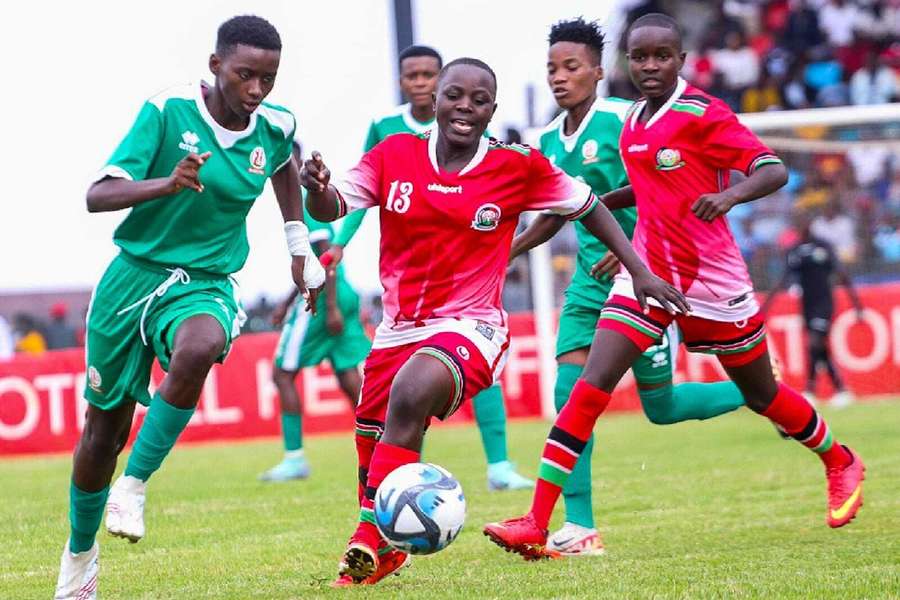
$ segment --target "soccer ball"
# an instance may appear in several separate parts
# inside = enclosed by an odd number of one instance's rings
[[[427,463],[412,463],[401,466],[389,474],[377,489],[374,501],[374,515],[376,524],[383,537],[396,549],[412,554],[430,554],[443,549],[454,540],[462,528],[465,519],[466,501],[460,484],[450,473],[441,467]]]

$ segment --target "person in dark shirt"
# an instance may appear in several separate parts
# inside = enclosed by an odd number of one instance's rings
[[[45,329],[45,335],[48,349],[51,350],[68,348],[72,348],[78,346],[75,329],[67,323],[68,306],[62,302],[57,302],[51,307],[50,312],[51,321]]]
[[[860,319],[863,307],[847,273],[843,268],[830,243],[811,235],[809,216],[803,215],[797,218],[797,228],[801,239],[788,252],[784,274],[765,301],[762,309],[765,313],[776,295],[793,280],[800,286],[802,311],[807,334],[808,372],[805,396],[811,400],[815,399],[814,391],[817,372],[820,365],[826,369],[835,389],[832,405],[840,407],[851,404],[854,398],[845,388],[831,358],[828,338],[834,311],[833,289],[835,281],[844,285]]]

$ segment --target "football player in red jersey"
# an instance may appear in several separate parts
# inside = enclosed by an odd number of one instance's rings
[[[767,350],[764,325],[745,266],[724,215],[736,204],[752,201],[775,191],[787,182],[787,171],[781,161],[738,121],[725,103],[689,85],[678,75],[685,59],[679,28],[672,18],[655,12],[635,20],[627,34],[628,63],[632,81],[644,95],[626,115],[619,146],[631,185],[604,195],[603,202],[612,208],[636,204],[639,216],[634,235],[635,248],[654,273],[681,289],[692,306],[692,313],[675,315],[654,305],[647,311],[631,291],[629,273],[619,274],[600,317],[585,369],[549,434],[543,453],[531,510],[523,517],[487,525],[484,532],[498,545],[532,559],[546,557],[547,529],[554,505],[597,420],[609,402],[611,392],[634,360],[660,337],[672,320],[678,323],[689,351],[714,354],[739,388],[749,408],[766,417],[817,454],[825,465],[828,491],[827,525],[838,528],[852,520],[862,502],[863,463],[857,454],[836,442],[824,420],[798,392],[775,380]],[[728,188],[730,169],[741,169],[748,178]]]
[[[308,190],[307,207],[312,217],[325,221],[337,219],[349,210],[379,206],[381,233],[380,273],[384,291],[384,320],[377,329],[372,351],[365,364],[362,394],[357,411],[357,446],[360,468],[367,473],[359,523],[341,562],[337,585],[374,583],[401,566],[408,557],[395,550],[387,550],[374,524],[373,499],[378,485],[396,467],[418,461],[423,434],[432,417],[445,418],[476,393],[491,385],[501,370],[507,344],[507,318],[500,300],[511,243],[520,213],[530,210],[549,210],[580,221],[618,256],[632,275],[635,295],[644,307],[650,297],[671,312],[690,310],[679,291],[649,272],[608,210],[599,204],[587,185],[567,176],[540,153],[525,146],[505,144],[482,137],[495,110],[496,78],[489,66],[476,59],[464,58],[448,63],[441,71],[435,96],[436,126],[424,134],[394,134],[370,150],[345,177],[330,184],[330,173],[317,153],[305,164],[300,178]]]

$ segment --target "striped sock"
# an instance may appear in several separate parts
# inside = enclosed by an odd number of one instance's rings
[[[409,449],[384,443],[379,441],[374,448],[370,464],[365,492],[361,503],[359,523],[356,531],[351,539],[357,541],[361,541],[373,548],[378,548],[381,541],[381,536],[376,527],[374,517],[374,501],[376,490],[387,475],[402,465],[419,461],[420,453]]]
[[[374,436],[361,434],[357,432],[355,438],[358,460],[358,499],[361,505],[364,498],[366,484],[368,480],[368,475],[373,453],[378,439]]]
[[[795,439],[814,452],[817,453],[827,468],[840,468],[851,462],[851,457],[841,445],[836,443],[826,422],[816,410],[799,394],[791,388],[783,384],[779,384],[778,392],[768,408],[761,413],[779,426]]]
[[[555,505],[564,486],[587,442],[597,419],[609,402],[610,394],[588,383],[580,378],[573,388],[569,399],[560,412],[551,430],[543,451],[531,511],[537,524],[543,529],[547,529]]]

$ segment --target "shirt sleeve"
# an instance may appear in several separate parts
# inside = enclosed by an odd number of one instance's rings
[[[722,169],[733,169],[741,171],[748,176],[763,165],[770,164],[778,164],[782,162],[774,152],[761,142],[755,134],[742,124],[724,102],[715,99],[708,107],[704,116],[704,129],[701,149],[704,156],[715,167]]]
[[[539,151],[532,149],[528,158],[528,172],[524,211],[535,210],[549,211],[563,216],[570,220],[579,220],[590,212],[597,205],[597,200],[588,185],[571,177],[554,165]]]
[[[365,153],[358,163],[343,176],[332,181],[338,195],[338,219],[355,210],[369,208],[379,204],[378,196],[382,181],[384,144],[380,144],[371,150]]]
[[[377,129],[376,123],[373,121],[370,125],[364,146],[364,152],[368,152],[378,144],[381,140],[380,136]]]
[[[145,179],[160,146],[164,128],[163,124],[164,118],[159,108],[151,102],[145,102],[130,130],[118,146],[107,163],[96,175],[95,182],[107,177],[122,178],[130,180],[141,180]]]
[[[271,161],[278,166],[272,172],[273,174],[279,171],[291,160],[293,151],[293,142],[297,132],[297,128],[296,119],[292,116],[292,127],[278,146]]]
[[[353,238],[361,225],[366,213],[363,209],[352,213],[342,220],[340,229],[336,235],[333,244],[345,247]]]

